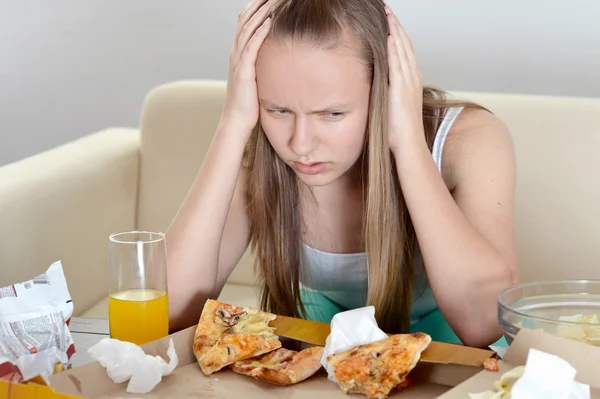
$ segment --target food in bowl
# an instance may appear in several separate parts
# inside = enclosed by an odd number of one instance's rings
[[[596,345],[600,345],[600,322],[596,314],[585,316],[580,314],[569,316],[563,316],[559,317],[560,321],[579,323],[582,324],[568,325],[558,325],[556,331],[557,335],[567,338],[582,341]]]
[[[600,313],[600,280],[559,280],[521,283],[508,288],[501,292],[498,297],[498,321],[503,330],[506,340],[510,344],[521,328],[537,330],[594,345],[600,345],[600,321],[598,317]]]

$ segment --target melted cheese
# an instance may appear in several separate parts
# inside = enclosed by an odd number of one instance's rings
[[[242,316],[236,324],[231,327],[231,333],[243,333],[262,336],[263,337],[273,335],[274,328],[268,326],[265,317],[258,314],[247,314]]]

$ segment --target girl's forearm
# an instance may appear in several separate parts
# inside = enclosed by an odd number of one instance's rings
[[[183,203],[167,231],[168,276],[170,296],[170,313],[174,324],[178,324],[180,318],[188,317],[184,314],[189,306],[188,301],[193,297],[198,301],[208,298],[213,293],[217,281],[219,256],[222,236],[239,175],[244,146],[241,136],[226,126],[220,126],[215,134],[204,161]]]
[[[498,250],[485,239],[469,222],[454,200],[443,180],[422,137],[408,138],[394,153],[399,181],[415,228],[430,284],[440,309],[453,329],[465,344],[474,346],[487,345],[489,341],[499,338],[501,332],[496,319],[496,299],[499,292],[513,281],[510,270]]]

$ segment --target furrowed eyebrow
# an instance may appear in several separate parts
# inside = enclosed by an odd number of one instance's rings
[[[336,112],[349,106],[349,104],[341,103],[334,103],[322,109],[309,111],[312,113],[317,113]],[[260,99],[259,101],[263,107],[271,109],[288,109],[288,107],[278,105],[268,100],[264,99]]]
[[[264,99],[259,99],[260,104],[264,107],[266,108],[281,109],[285,109],[286,107],[281,106],[274,103],[268,100]]]
[[[348,106],[348,104],[339,103],[335,103],[328,106],[320,110],[315,110],[310,112],[315,113],[319,113],[334,112],[338,112],[343,109],[346,109]]]

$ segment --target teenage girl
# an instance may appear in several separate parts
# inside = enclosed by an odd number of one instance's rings
[[[205,299],[218,297],[225,283],[248,246],[252,246],[263,287],[262,308],[275,313],[329,322],[337,312],[373,304],[379,326],[387,333],[425,331],[434,339],[479,347],[490,345],[501,337],[496,308],[497,293],[518,281],[513,222],[515,160],[512,139],[505,125],[490,112],[474,103],[450,100],[442,90],[422,86],[421,73],[409,38],[390,8],[381,0],[253,0],[240,14],[230,58],[226,101],[215,135],[198,175],[167,233],[171,327],[176,330],[197,324]]]

